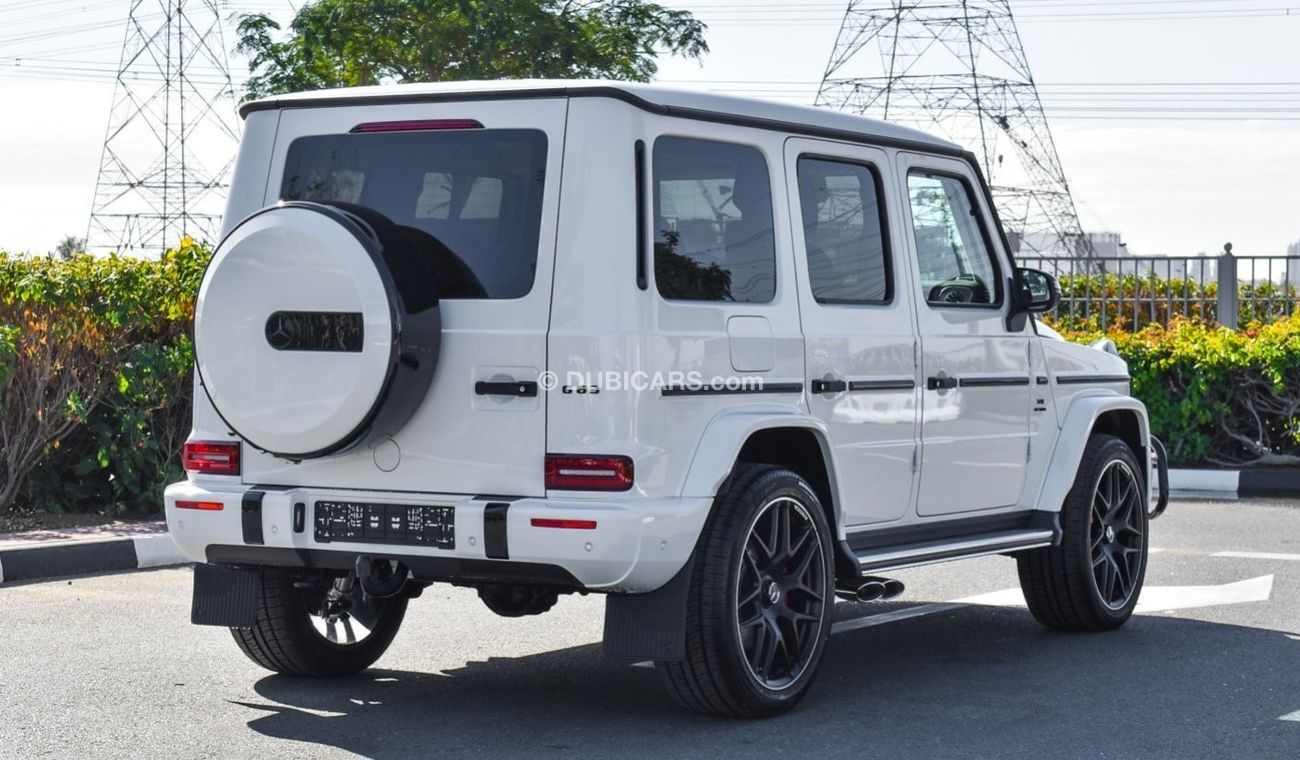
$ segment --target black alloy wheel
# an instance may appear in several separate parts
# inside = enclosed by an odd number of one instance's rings
[[[1099,476],[1094,491],[1089,529],[1093,581],[1100,598],[1110,609],[1117,610],[1125,607],[1137,588],[1137,580],[1142,577],[1146,520],[1141,519],[1144,508],[1141,485],[1126,461],[1116,459],[1108,463]]]
[[[764,687],[776,691],[787,688],[800,678],[822,632],[826,564],[814,521],[803,504],[789,497],[778,497],[762,507],[751,524],[737,574],[736,605],[737,630],[751,676]]]

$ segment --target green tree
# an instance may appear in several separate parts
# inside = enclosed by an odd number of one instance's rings
[[[645,0],[318,0],[303,6],[290,24],[290,35],[282,35],[280,25],[264,14],[242,16],[238,28],[238,50],[249,57],[252,76],[245,87],[248,98],[302,90],[387,83],[512,78],[606,78],[648,82],[657,71],[656,57],[662,52],[698,60],[708,49],[704,36],[706,27],[687,11],[669,9]]]
[[[56,248],[56,254],[60,259],[67,260],[71,259],[76,254],[85,251],[86,239],[79,237],[69,235],[64,237],[60,242]]]

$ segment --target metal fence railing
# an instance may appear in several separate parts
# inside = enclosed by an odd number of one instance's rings
[[[1040,269],[1054,275],[1061,285],[1062,301],[1052,316],[1069,325],[1138,330],[1153,322],[1166,325],[1177,318],[1210,321],[1234,328],[1255,321],[1271,321],[1289,316],[1300,306],[1300,256],[1222,256],[1168,257],[1162,256],[1120,257],[1017,256],[1017,265]]]

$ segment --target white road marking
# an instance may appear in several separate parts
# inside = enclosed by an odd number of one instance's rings
[[[1300,710],[1284,715],[1280,716],[1277,720],[1295,722],[1300,722]]]
[[[1270,599],[1274,575],[1268,575],[1227,584],[1203,586],[1144,586],[1135,611],[1139,613],[1172,611],[1183,609],[1263,601]],[[1017,587],[968,597],[949,602],[924,604],[909,608],[837,622],[832,627],[833,634],[929,615],[969,606],[1024,607],[1025,603],[1022,591]]]
[[[1293,561],[1300,562],[1300,554],[1278,553],[1250,552],[1234,551],[1222,551],[1211,554],[1210,556],[1217,557],[1289,561]]]
[[[931,603],[903,609],[841,621],[833,624],[831,631],[832,635],[858,629],[934,614],[964,607],[964,603]]]
[[[1143,588],[1136,609],[1136,613],[1167,611],[1182,609],[1262,601],[1267,601],[1271,595],[1273,576],[1269,575],[1222,585],[1194,586],[1148,586]],[[958,600],[962,603],[974,605],[1009,607],[1025,606],[1023,595],[1019,587]]]

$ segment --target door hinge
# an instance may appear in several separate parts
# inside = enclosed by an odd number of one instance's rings
[[[911,467],[912,474],[918,472],[919,460],[919,447],[914,445],[912,456]]]
[[[914,369],[919,368],[920,364],[919,344],[919,340],[914,340],[913,347]]]
[[[1032,457],[1032,439],[1028,439],[1026,447],[1026,462],[1031,461]]]

